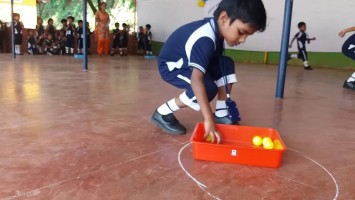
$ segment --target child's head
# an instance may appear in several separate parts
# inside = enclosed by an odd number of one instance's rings
[[[80,28],[83,27],[83,21],[82,20],[78,20],[78,25]]]
[[[53,25],[53,19],[51,18],[49,18],[47,22],[49,26],[50,25]]]
[[[65,26],[67,25],[67,20],[66,19],[62,19],[61,22],[62,25]]]
[[[68,16],[67,19],[68,23],[71,24],[75,21],[75,18],[72,16]]]
[[[48,40],[52,40],[53,37],[52,34],[48,34],[47,37]]]
[[[217,21],[220,35],[224,38],[229,46],[234,46],[245,42],[247,37],[253,34],[257,31],[261,32],[265,30],[267,17],[265,8],[261,0],[222,0],[217,8],[214,13],[214,16]]]
[[[116,28],[119,28],[119,23],[116,22],[115,25]]]
[[[28,33],[29,37],[33,37],[34,35],[34,30],[30,29],[29,29]]]
[[[123,23],[122,26],[123,28],[127,28],[128,27],[126,23]]]
[[[37,23],[38,25],[42,25],[43,23],[43,19],[41,17],[37,17]]]
[[[306,23],[304,22],[299,22],[298,25],[298,27],[301,32],[305,32],[306,30]]]
[[[151,25],[150,24],[146,24],[146,29],[149,30],[151,29]]]
[[[19,21],[20,19],[20,14],[16,13],[13,13],[13,16],[15,21]]]
[[[143,26],[140,26],[139,28],[140,32],[143,32],[144,31]]]

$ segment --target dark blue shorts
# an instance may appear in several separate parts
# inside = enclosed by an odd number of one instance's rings
[[[342,50],[343,54],[352,59],[355,60],[355,34],[354,34],[348,38],[345,42],[342,48]]]
[[[195,110],[201,110],[198,104],[194,93],[191,86],[191,81],[192,69],[187,69],[180,72],[175,78],[171,78],[167,79],[163,77],[162,78],[172,85],[176,87],[181,89],[185,89],[184,93],[180,95],[180,99],[181,99],[183,103]],[[206,73],[204,77],[204,82],[206,89],[206,91],[209,101],[213,100],[217,94],[219,87],[225,87],[225,82],[220,63],[219,59],[212,59],[207,69]],[[235,66],[233,61],[230,57],[223,56],[224,65],[227,83],[230,84],[237,82],[235,71]]]

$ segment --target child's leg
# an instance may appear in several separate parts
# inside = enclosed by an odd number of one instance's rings
[[[152,117],[152,122],[158,126],[166,132],[173,134],[183,134],[186,132],[186,128],[180,124],[173,114],[175,112],[185,107],[189,107],[199,112],[200,108],[193,91],[191,87],[191,70],[186,70],[185,72],[179,75],[175,78],[169,81],[169,83],[177,87],[183,89],[187,90],[177,97],[170,100],[161,105],[155,112]],[[217,86],[212,78],[206,73],[204,81],[209,102],[213,100],[217,93]]]
[[[232,84],[237,82],[235,71],[234,61],[230,58],[225,56],[222,57],[222,62],[214,58],[211,62],[207,72],[208,73],[213,77],[216,82],[218,89],[218,94],[217,98],[216,105],[215,119],[216,123],[231,124],[232,122],[230,118],[229,120],[227,106],[226,104],[227,96],[226,88],[225,86],[227,81],[228,88],[228,92],[231,93],[232,85]],[[222,67],[224,67],[225,74],[222,73]],[[224,79],[224,75],[226,76]],[[222,64],[223,66],[220,65]]]
[[[343,88],[354,90],[355,90],[355,72],[350,76],[351,77],[347,79],[344,83]]]
[[[312,69],[309,64],[308,59],[308,54],[306,50],[305,49],[301,49],[299,52],[298,57],[300,59],[302,59],[304,65],[304,69],[308,70],[312,70]]]

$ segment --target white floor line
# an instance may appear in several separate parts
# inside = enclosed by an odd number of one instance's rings
[[[316,161],[309,157],[304,155],[300,152],[296,150],[288,148],[288,149],[297,153],[301,155],[307,159],[311,161],[320,167],[326,172],[328,173],[328,174],[332,179],[335,185],[336,189],[336,193],[333,199],[333,200],[337,200],[337,199],[339,195],[339,187],[337,182],[335,178],[326,168]]]
[[[188,143],[181,148],[178,154],[178,160],[179,164],[182,169],[190,179],[192,179],[197,185],[199,187],[215,200],[221,200],[221,199],[215,196],[209,192],[207,191],[207,187],[201,182],[194,177],[186,170],[181,161],[181,155],[184,149],[192,143],[190,142]]]

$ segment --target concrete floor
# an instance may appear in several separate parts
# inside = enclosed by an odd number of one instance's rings
[[[191,175],[207,187],[203,190],[184,172],[178,162],[178,153],[189,140],[195,124],[202,119],[201,114],[189,109],[179,111],[176,116],[188,129],[186,136],[171,136],[162,132],[150,124],[150,116],[157,106],[182,92],[161,81],[158,73],[155,60],[146,60],[140,57],[103,57],[93,56],[89,58],[89,72],[82,72],[80,61],[71,57],[49,56],[22,56],[13,61],[10,54],[0,54],[0,199],[54,199],[58,200],[147,199],[234,199],[249,200],[268,199],[273,200],[296,199],[316,200],[339,199],[355,199],[355,122],[355,92],[342,89],[343,81],[353,72],[349,70],[316,69],[312,71],[305,71],[300,67],[288,67],[285,100],[274,100],[277,71],[277,66],[237,64],[237,74],[239,82],[233,89],[233,98],[237,100],[244,125],[268,127],[277,128],[288,148],[280,168],[276,169],[199,161],[193,160],[191,144],[181,151],[181,163]]]

